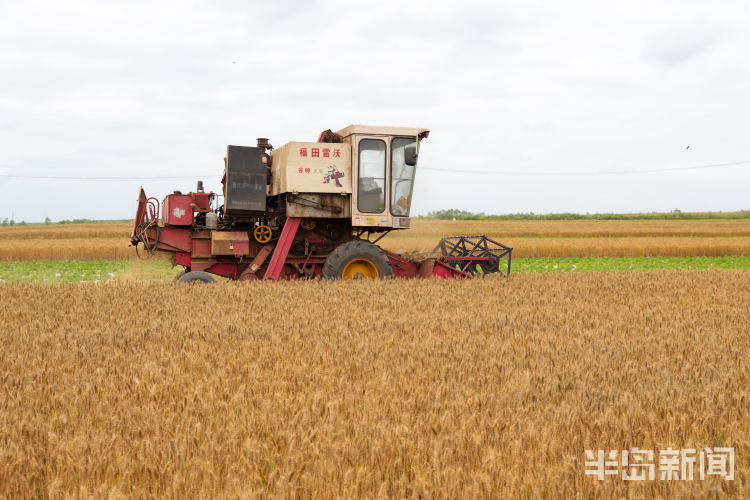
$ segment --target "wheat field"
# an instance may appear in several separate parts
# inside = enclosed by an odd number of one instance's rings
[[[545,237],[537,238],[509,237],[498,240],[513,248],[513,258],[554,257],[642,257],[665,256],[705,256],[750,255],[750,237],[607,237],[591,238]],[[406,237],[389,239],[385,237],[379,245],[394,252],[431,252],[439,238],[414,238]]]
[[[85,238],[17,239],[0,239],[0,260],[9,261],[49,260],[133,260],[138,258],[134,247],[129,246],[129,236],[113,238]]]
[[[750,220],[604,221],[593,220],[575,221],[445,221],[415,219],[411,230],[393,232],[378,243],[386,249],[397,252],[428,252],[433,250],[442,236],[460,234],[486,234],[514,248],[514,257],[601,257],[750,255]],[[126,223],[0,227],[0,261],[48,260],[132,260],[137,258],[134,248],[128,245],[131,226]]]
[[[750,219],[668,220],[531,220],[481,221],[477,220],[455,221],[413,218],[411,222],[412,226],[409,230],[395,233],[393,235],[408,235],[414,237],[437,237],[461,234],[484,234],[500,236],[539,237],[618,237],[689,236],[750,236]],[[0,227],[0,239],[59,239],[82,238],[128,238],[132,230],[132,223],[88,223],[84,224],[64,224],[13,226]]]
[[[374,282],[221,283],[211,287],[118,282],[94,285],[0,285],[0,393],[0,497],[217,497],[356,498],[365,497],[476,498],[750,497],[748,448],[750,436],[750,271],[707,271],[522,275],[461,281],[433,280]],[[584,473],[585,450],[697,448],[732,445],[736,451],[735,479],[627,482],[613,476],[601,481]]]
[[[128,240],[133,228],[133,223],[87,223],[85,224],[61,224],[12,226],[0,227],[0,240],[59,239],[104,238],[124,238]]]
[[[626,237],[679,236],[750,236],[750,220],[723,220],[719,219],[711,220],[530,220],[482,221],[478,220],[456,221],[421,219],[412,219],[412,229],[398,233],[414,237],[427,236],[432,237],[467,234],[484,234],[509,237],[513,236],[528,237]]]
[[[513,254],[514,258],[541,257],[640,257],[663,256],[707,256],[750,255],[750,237],[644,237],[556,238],[552,237],[534,238],[510,237],[500,239],[501,242],[514,248]],[[31,239],[0,240],[0,261],[55,260],[136,260],[137,256],[135,249],[129,245],[128,237],[114,238],[62,239],[35,240]],[[431,252],[439,240],[439,236],[418,238],[404,237],[393,238],[387,237],[377,243],[384,248],[396,252]],[[170,254],[156,254],[167,259]]]

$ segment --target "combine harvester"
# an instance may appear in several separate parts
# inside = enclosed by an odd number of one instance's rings
[[[147,252],[170,252],[173,264],[185,268],[175,279],[180,282],[214,282],[214,274],[236,280],[269,280],[309,278],[368,279],[431,277],[469,277],[499,272],[502,259],[506,275],[510,273],[512,249],[484,236],[457,236],[443,238],[431,255],[412,256],[397,254],[378,247],[377,243],[392,230],[401,230],[410,228],[409,215],[419,147],[430,131],[420,128],[351,125],[338,132],[324,131],[316,142],[291,142],[275,150],[265,138],[258,139],[256,147],[228,146],[223,180],[223,193],[204,192],[202,180],[198,182],[197,192],[168,194],[162,203],[140,190],[131,243],[137,250],[140,242]]]

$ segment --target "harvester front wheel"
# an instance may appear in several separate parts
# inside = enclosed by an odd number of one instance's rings
[[[173,282],[179,282],[180,280],[188,271],[183,269],[183,270],[181,271],[173,278]]]
[[[380,248],[373,244],[365,241],[358,240],[345,243],[337,247],[327,258],[323,268],[323,277],[335,279],[387,279],[393,276],[392,266],[386,255]]]
[[[180,283],[200,282],[204,283],[215,283],[215,279],[209,274],[205,272],[199,271],[192,271],[186,273],[178,279],[179,284]]]
[[[486,262],[482,264],[482,269],[485,274],[494,273],[499,272],[499,259],[496,257],[490,257]]]

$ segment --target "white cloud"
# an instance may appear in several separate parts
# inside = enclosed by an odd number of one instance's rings
[[[225,144],[252,144],[257,136],[268,136],[274,145],[315,138],[320,130],[358,123],[428,126],[433,130],[419,157],[422,166],[482,170],[593,171],[671,167],[750,159],[745,130],[750,66],[744,61],[750,44],[746,29],[750,8],[741,2],[632,2],[621,4],[594,2],[380,2],[355,6],[350,2],[283,2],[264,3],[224,2],[175,7],[164,2],[47,2],[3,4],[0,19],[0,62],[5,72],[0,84],[0,166],[12,174],[153,176],[214,172],[205,184],[218,190]],[[415,207],[419,212],[452,207],[493,212],[687,210],[748,208],[744,186],[750,176],[742,168],[624,177],[569,178],[507,177],[421,171],[416,185]],[[0,183],[0,218],[13,210],[17,218],[130,217],[138,183],[31,182],[7,179]],[[149,193],[160,196],[174,189],[190,189],[194,181],[143,182]]]

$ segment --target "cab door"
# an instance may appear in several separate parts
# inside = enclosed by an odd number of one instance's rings
[[[391,219],[389,211],[390,157],[390,138],[386,136],[363,136],[359,135],[354,137],[353,158],[354,183],[353,188],[354,196],[352,202],[352,226],[366,228],[385,227],[391,227]]]

